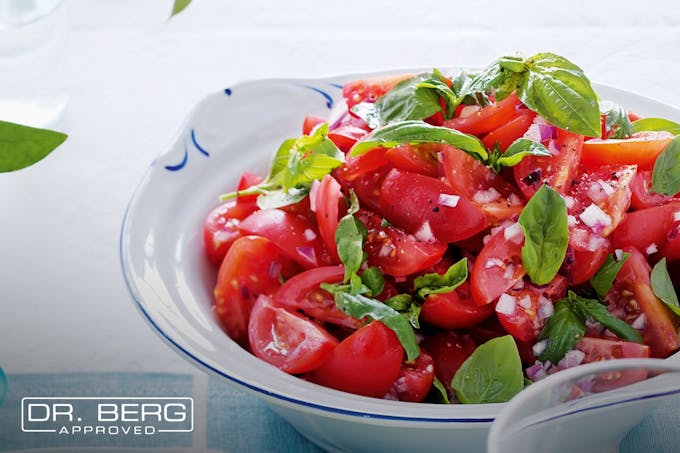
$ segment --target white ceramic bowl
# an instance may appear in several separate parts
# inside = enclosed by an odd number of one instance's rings
[[[205,257],[202,242],[202,222],[207,214],[218,202],[218,195],[234,188],[241,173],[250,169],[265,175],[272,153],[284,138],[299,136],[304,115],[328,116],[332,108],[341,101],[341,86],[345,81],[380,74],[376,73],[318,79],[268,80],[244,82],[208,96],[195,106],[170,147],[154,161],[133,196],[123,221],[120,243],[123,272],[131,294],[142,314],[164,340],[191,362],[249,391],[266,402],[305,436],[323,448],[332,451],[416,451],[425,447],[429,451],[479,452],[485,449],[487,432],[503,404],[473,405],[439,405],[406,403],[369,398],[336,391],[291,376],[256,358],[241,348],[222,331],[212,312],[212,291],[217,273]],[[596,89],[602,98],[616,101],[642,115],[651,115],[680,120],[680,111],[658,102],[613,88],[597,85]]]

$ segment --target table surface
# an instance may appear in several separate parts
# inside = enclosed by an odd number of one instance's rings
[[[69,8],[69,92],[71,97],[64,123],[70,137],[66,143],[44,161],[24,171],[0,175],[0,363],[8,373],[140,372],[199,373],[165,345],[140,317],[130,299],[121,274],[118,253],[119,228],[127,202],[150,162],[170,141],[190,108],[204,95],[244,79],[278,77],[308,77],[403,67],[452,66],[480,67],[501,55],[521,51],[526,55],[550,50],[573,60],[594,80],[680,105],[680,9],[674,1],[641,2],[637,1],[505,2],[501,1],[449,2],[426,0],[417,3],[362,0],[329,1],[289,0],[285,2],[197,0],[179,16],[166,20],[173,0],[66,0]]]

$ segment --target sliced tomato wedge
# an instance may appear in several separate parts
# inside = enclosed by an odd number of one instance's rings
[[[608,164],[625,164],[636,165],[643,170],[652,168],[657,157],[675,136],[668,131],[644,131],[633,134],[630,138],[620,139],[604,139],[594,138],[584,142],[581,160],[584,165],[591,167],[595,167]]]
[[[439,294],[432,294],[428,296],[422,306],[421,315],[421,319],[435,326],[447,329],[455,329],[472,327],[490,316],[494,313],[493,305],[489,304],[481,306],[476,305],[472,300],[469,283],[466,282],[455,290],[447,293]]]
[[[360,156],[348,158],[345,163],[334,171],[336,177],[341,180],[350,183],[360,177],[371,173],[388,165],[388,161],[386,155],[387,149],[379,147],[368,151]]]
[[[337,340],[317,324],[299,315],[291,313],[284,308],[277,307],[268,296],[260,295],[253,307],[249,322],[248,331],[251,350],[255,356],[277,367],[283,371],[292,374],[296,374],[308,372],[317,368],[329,358],[332,352],[338,344]]]
[[[381,217],[369,211],[361,209],[356,215],[367,228],[367,235],[364,249],[368,255],[368,265],[377,266],[383,273],[396,277],[402,277],[422,271],[429,268],[440,261],[447,249],[446,244],[439,242],[432,242],[420,241],[411,235],[398,228],[383,223]]]
[[[678,333],[678,327],[670,312],[665,306],[662,301],[655,296],[650,285],[650,267],[642,253],[633,247],[627,247],[622,250],[631,254],[630,258],[625,262],[615,279],[613,288],[605,298],[609,311],[614,315],[629,323],[644,326],[641,330],[645,344],[650,345],[652,357],[664,358],[680,348],[680,337]]]
[[[350,110],[355,105],[362,102],[374,102],[385,94],[395,86],[400,81],[414,77],[416,74],[399,74],[401,75],[371,78],[353,81],[346,83],[343,87],[343,95]]]
[[[328,137],[340,150],[346,153],[353,147],[356,142],[360,140],[370,132],[370,129],[365,124],[361,126],[349,121],[341,124],[329,132]]]
[[[330,357],[317,369],[309,375],[310,380],[324,386],[360,395],[381,398],[386,395],[399,375],[404,351],[395,333],[380,322],[375,321],[370,324],[361,328],[345,339],[334,349]]]
[[[326,122],[326,119],[320,117],[312,116],[305,116],[302,127],[302,131],[303,135],[309,135],[318,125]]]
[[[413,363],[405,362],[402,366],[400,372],[392,387],[392,391],[400,401],[415,402],[421,402],[425,400],[432,386],[434,379],[434,361],[431,356],[421,349],[419,355]]]
[[[209,213],[204,223],[203,236],[205,249],[212,263],[219,266],[233,243],[237,239],[242,236],[239,229],[240,222],[257,209],[257,206],[248,203],[240,204],[235,200],[229,200],[219,205]]]
[[[527,200],[545,183],[549,185],[557,191],[564,194],[569,190],[571,179],[577,174],[583,142],[583,136],[559,129],[557,129],[557,138],[548,140],[544,143],[551,152],[553,156],[527,156],[513,168],[515,181],[521,192]]]
[[[510,223],[506,226],[498,229],[490,238],[475,260],[470,277],[472,297],[475,303],[480,306],[493,303],[504,293],[521,280],[526,273],[522,264],[521,249],[524,242],[524,238],[521,227],[518,223]]]
[[[649,346],[643,345],[637,343],[588,337],[584,337],[576,346],[576,349],[582,351],[585,355],[582,363],[590,363],[605,360],[624,358],[647,358],[651,355]],[[629,370],[621,372],[612,372],[602,373],[593,378],[590,384],[590,391],[595,392],[602,392],[626,386],[647,379],[647,370]]]
[[[265,238],[254,236],[246,236],[238,239],[233,243],[220,267],[214,292],[215,304],[215,312],[230,337],[245,347],[248,342],[248,322],[253,304],[258,296],[262,294],[271,294],[281,285],[280,281],[281,277],[287,278],[295,274],[298,269],[297,265],[289,258],[272,242]]]
[[[386,157],[389,163],[396,168],[405,171],[417,173],[433,177],[438,177],[441,173],[441,165],[438,157],[443,148],[447,147],[450,145],[435,144],[423,144],[414,146],[407,143],[390,149],[386,153]]]
[[[469,134],[480,135],[487,133],[508,123],[520,115],[523,110],[519,108],[522,104],[515,92],[501,101],[480,109],[468,116],[455,118],[446,121],[442,124],[446,127],[458,130]]]
[[[424,240],[437,240],[443,242],[453,242],[463,240],[473,236],[487,227],[486,217],[479,208],[465,198],[455,193],[448,185],[437,179],[413,173],[392,169],[385,178],[382,184],[380,197],[381,211],[389,221]]]
[[[380,166],[369,171],[362,172],[359,176],[353,176],[349,179],[344,178],[342,170],[334,173],[335,177],[345,190],[353,190],[356,194],[360,201],[360,205],[365,208],[369,208],[374,211],[378,211],[381,205],[380,200],[381,186],[384,179],[388,172],[390,167],[386,165]],[[366,154],[376,153],[378,150],[373,150]],[[384,157],[384,149],[382,156]]]
[[[463,363],[476,349],[477,345],[470,335],[461,334],[451,331],[439,331],[427,336],[421,345],[428,353],[434,361],[434,371],[437,378],[445,387],[450,398],[454,395],[451,387],[451,382],[455,374]]]
[[[501,150],[504,151],[516,140],[521,137],[522,137],[536,117],[535,113],[529,110],[523,110],[517,117],[507,123],[488,133],[482,140],[487,149],[493,149],[497,144]]]
[[[666,205],[649,208],[627,213],[620,225],[612,234],[612,240],[615,248],[621,248],[632,246],[645,253],[663,250],[670,237],[676,238],[675,232],[680,223],[680,201],[675,201]]]
[[[244,172],[240,178],[237,190],[240,191],[247,189],[260,183],[263,179],[262,177],[253,173],[248,172]],[[241,205],[245,205],[252,208],[252,210],[257,209],[257,203],[256,205],[258,194],[242,196],[236,197],[237,204]]]
[[[244,234],[251,234],[265,237],[273,242],[292,259],[307,269],[324,265],[333,264],[331,259],[316,231],[314,225],[305,217],[278,209],[268,209],[255,212],[241,222],[240,231]]]
[[[632,194],[631,201],[631,208],[637,210],[660,206],[671,202],[672,201],[678,201],[678,195],[671,197],[659,194],[651,190],[651,171],[647,170],[637,172],[631,184],[631,190]]]
[[[333,296],[326,291],[320,288],[321,283],[337,283],[342,282],[344,275],[344,266],[329,266],[316,268],[305,271],[287,280],[275,293],[274,300],[275,304],[294,312],[299,311],[320,322],[329,323],[353,329],[361,328],[361,322],[343,313],[336,305]]]
[[[331,175],[325,175],[319,185],[314,202],[315,206],[316,218],[319,231],[328,252],[336,263],[340,262],[337,251],[335,235],[339,221],[339,202],[343,198],[340,185]]]
[[[557,276],[552,282],[544,287],[540,287],[525,281],[521,288],[511,289],[502,295],[497,304],[495,309],[497,317],[504,329],[520,342],[530,342],[536,340],[544,326],[546,318],[552,314],[553,300],[549,297],[558,288],[563,286],[566,294],[566,286],[563,277]]]

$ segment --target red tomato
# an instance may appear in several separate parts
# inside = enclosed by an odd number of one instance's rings
[[[557,138],[547,141],[547,147],[554,154],[550,156],[527,156],[513,168],[515,182],[524,196],[528,200],[545,182],[560,193],[565,193],[570,187],[570,182],[577,172],[583,143],[583,136],[559,129],[557,129]]]
[[[576,345],[576,349],[581,351],[586,354],[583,363],[588,363],[621,358],[647,358],[651,355],[649,346],[643,345],[637,343],[596,338],[585,337]],[[591,391],[596,392],[602,392],[622,387],[643,380],[647,378],[647,370],[630,370],[622,372],[612,372],[602,373],[598,375],[592,380]]]
[[[487,134],[482,140],[487,149],[493,149],[497,143],[502,151],[505,151],[514,141],[523,136],[537,115],[529,110],[524,110],[516,118],[492,131]]]
[[[313,116],[305,116],[303,123],[302,130],[303,135],[310,135],[313,130],[317,126],[326,122],[324,118]]]
[[[403,172],[393,168],[385,178],[382,185],[380,197],[381,205],[381,211],[390,222],[416,235],[425,240],[438,240],[442,242],[454,242],[469,238],[486,228],[487,222],[481,210],[465,198],[458,195],[446,184],[437,179],[413,173]],[[442,204],[442,196],[455,195],[456,206]]]
[[[345,164],[335,170],[335,174],[338,178],[347,182],[351,182],[364,175],[366,175],[388,165],[386,154],[387,149],[379,147],[374,148],[359,156],[355,157],[351,157],[346,160]]]
[[[431,356],[421,350],[419,355],[413,363],[405,362],[402,366],[399,375],[393,385],[392,389],[400,401],[415,402],[422,402],[427,396],[432,386],[434,379],[434,362]]]
[[[647,170],[648,171],[638,171],[635,176],[631,184],[631,190],[632,194],[631,201],[631,209],[638,210],[658,206],[669,203],[670,201],[677,200],[678,195],[671,197],[659,194],[651,190],[651,171]]]
[[[402,359],[404,351],[395,333],[379,321],[375,321],[370,324],[358,330],[341,342],[326,361],[310,375],[310,380],[324,386],[356,394],[381,398],[387,394],[400,372]]]
[[[370,129],[361,127],[350,123],[344,123],[329,132],[328,137],[340,150],[346,153],[351,149],[354,144],[365,136],[370,132]]]
[[[345,314],[335,305],[334,298],[331,294],[320,288],[320,283],[337,283],[342,282],[344,275],[344,266],[329,266],[316,268],[305,271],[289,279],[275,292],[274,299],[276,305],[284,307],[291,311],[300,311],[306,315],[320,322],[324,322],[354,329],[361,327],[361,322]]]
[[[394,87],[400,81],[414,77],[415,74],[401,74],[394,76],[386,76],[366,79],[353,81],[346,83],[343,87],[343,96],[345,99],[349,110],[355,105],[362,102],[374,102]]]
[[[240,191],[247,189],[258,184],[263,181],[263,178],[255,174],[248,172],[244,172],[241,177],[238,186],[237,190]],[[237,199],[237,204],[241,205],[245,205],[252,206],[253,210],[258,209],[256,204],[258,195],[254,194],[255,195],[239,196]]]
[[[320,234],[325,244],[326,248],[335,262],[340,262],[337,252],[337,247],[335,238],[335,234],[339,221],[339,204],[342,197],[341,186],[334,178],[329,175],[325,175],[321,181],[316,196],[315,203],[316,219]]]
[[[368,172],[362,173],[359,177],[354,177],[349,180],[342,178],[342,172],[336,172],[335,174],[338,181],[347,191],[354,190],[360,201],[362,207],[378,211],[381,205],[380,200],[381,185],[389,170],[389,166],[385,165]],[[377,150],[373,150],[368,154],[377,152]]]
[[[205,249],[211,261],[217,266],[219,266],[233,243],[237,239],[241,236],[239,229],[240,222],[258,208],[249,204],[240,204],[235,200],[230,200],[218,206],[210,212],[205,221],[203,235]]]
[[[624,164],[637,165],[641,169],[651,169],[657,157],[675,136],[668,131],[644,131],[633,134],[630,138],[620,139],[602,139],[596,138],[588,140],[583,143],[581,161],[585,166],[594,167],[609,164]]]
[[[445,121],[443,125],[466,133],[480,135],[489,132],[502,126],[508,123],[520,115],[522,110],[518,108],[521,104],[515,92],[508,96],[508,97],[501,101],[478,110],[472,114],[463,118],[455,118]]]
[[[451,386],[451,381],[462,364],[472,353],[476,349],[477,345],[469,335],[463,335],[450,331],[439,331],[427,336],[421,345],[427,351],[434,361],[434,373],[437,378],[444,386],[450,396],[454,395]]]
[[[417,240],[416,238],[393,226],[382,226],[382,219],[377,215],[363,209],[358,212],[357,216],[367,228],[367,235],[364,249],[368,255],[368,265],[377,266],[385,274],[397,277],[403,277],[429,268],[439,261],[447,250],[447,245],[439,242],[426,242]]]
[[[438,156],[441,151],[450,145],[434,144],[425,144],[413,146],[409,144],[404,144],[388,150],[386,154],[387,159],[392,166],[401,170],[411,172],[422,174],[428,176],[437,177],[441,174]]]
[[[504,220],[521,213],[523,206],[522,201],[518,195],[516,189],[501,176],[495,173],[489,168],[463,151],[454,147],[448,147],[441,152],[441,156],[444,174],[448,183],[456,193],[460,194],[471,200],[481,208],[490,224],[495,225],[499,224]]]
[[[545,319],[552,309],[552,300],[545,295],[543,289],[527,282],[519,289],[510,289],[500,298],[496,307],[496,314],[503,328],[515,338],[522,342],[531,342],[537,338],[543,328]],[[552,283],[546,287],[551,288]],[[563,276],[557,279],[562,280]],[[539,315],[543,312],[543,316]]]
[[[606,260],[608,254],[612,252],[613,248],[609,240],[589,231],[581,229],[570,229],[570,235],[569,244],[563,264],[560,271],[566,276],[570,284],[574,285],[578,285],[586,282],[599,270]]]
[[[623,248],[627,246],[632,246],[642,251],[646,251],[651,247],[654,249],[663,250],[668,240],[669,235],[673,236],[676,228],[680,223],[675,217],[675,213],[680,211],[680,201],[676,201],[666,205],[649,208],[627,213],[625,217],[619,226],[612,235],[612,240],[615,248]]]
[[[472,301],[469,282],[466,282],[455,290],[447,293],[439,294],[432,294],[428,296],[422,306],[421,319],[435,326],[447,329],[455,329],[472,327],[492,315],[494,311],[492,304],[478,306]]]
[[[267,209],[255,212],[241,222],[240,231],[244,234],[252,234],[264,237],[272,241],[285,253],[292,259],[307,269],[331,263],[331,259],[322,242],[318,236],[313,225],[307,218],[277,209]]]
[[[636,321],[643,325],[642,334],[645,344],[650,345],[652,357],[665,358],[680,347],[680,339],[677,326],[671,314],[660,299],[655,296],[650,285],[650,267],[643,255],[636,248],[628,247],[622,250],[631,254],[630,258],[625,262],[615,279],[614,286],[605,299],[609,311],[614,315],[632,324]],[[644,315],[643,319],[638,318]]]
[[[516,284],[525,274],[521,256],[521,250],[524,240],[521,228],[518,223],[513,223],[504,228],[500,228],[492,235],[476,259],[471,272],[470,280],[473,300],[479,306],[493,303],[505,292]]]
[[[214,292],[215,302],[215,312],[231,338],[243,345],[247,344],[248,336],[248,322],[253,303],[260,294],[267,294],[272,292],[280,286],[280,277],[289,277],[295,273],[297,266],[287,257],[269,240],[261,237],[253,236],[246,236],[238,239],[233,243],[220,267]]]
[[[322,328],[313,322],[273,304],[271,298],[261,295],[254,304],[248,326],[248,332],[251,349],[254,355],[288,373],[293,374],[304,373],[315,369],[328,359],[339,342]]]

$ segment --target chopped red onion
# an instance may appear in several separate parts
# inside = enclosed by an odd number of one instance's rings
[[[594,182],[589,185],[586,192],[587,195],[593,202],[598,203],[606,198],[607,196],[604,191],[600,185]]]
[[[278,278],[280,274],[282,267],[280,263],[275,261],[271,261],[273,262],[270,262],[269,270],[268,274],[270,278]]]
[[[481,107],[476,105],[468,105],[464,107],[463,107],[459,113],[458,117],[460,118],[464,118],[473,115],[473,114],[481,109]]]
[[[527,309],[531,308],[532,304],[531,296],[527,295],[517,301],[517,304],[523,308]]]
[[[517,222],[516,222],[505,229],[503,233],[506,240],[511,241],[517,244],[521,243],[524,239],[524,234],[521,225]]]
[[[442,206],[450,207],[451,208],[455,208],[458,204],[460,200],[460,196],[443,193],[439,195],[438,199],[438,203]]]
[[[312,182],[309,194],[310,208],[311,211],[314,212],[316,211],[316,198],[317,196],[320,183],[319,181],[315,179]]]
[[[474,193],[472,199],[475,203],[484,204],[492,202],[498,200],[502,195],[495,189],[492,187],[487,190],[480,190]]]
[[[514,271],[514,265],[512,264],[508,264],[503,275],[503,278],[507,279],[511,279],[513,277]]]
[[[511,315],[515,312],[516,308],[516,298],[505,293],[503,293],[500,297],[495,308],[495,311],[500,314]]]
[[[570,231],[570,243],[580,248],[584,249],[588,249],[588,243],[590,235],[587,231],[581,228],[575,228]]]
[[[565,195],[561,197],[564,199],[567,209],[571,209],[574,205],[575,204],[575,200],[574,198],[570,196]]]
[[[298,254],[307,259],[311,262],[316,263],[316,259],[315,252],[314,248],[310,246],[303,246],[301,247],[296,247],[296,250]]]
[[[604,247],[607,242],[607,240],[599,236],[595,235],[592,235],[588,243],[587,248],[590,251],[595,251],[603,247]]]
[[[547,338],[536,343],[532,348],[532,350],[535,356],[539,356],[545,351],[547,347],[548,342]],[[543,369],[542,365],[540,369]]]
[[[551,301],[543,296],[539,296],[539,301],[538,299],[539,306],[537,312],[538,319],[543,320],[553,315],[554,313],[554,307]]]
[[[533,382],[535,382],[548,376],[546,370],[541,362],[536,361],[533,365],[526,369],[525,371],[527,378]]]
[[[522,202],[520,198],[517,194],[513,193],[511,193],[508,198],[508,200],[511,206],[518,206],[522,204]]]
[[[585,357],[585,353],[576,349],[568,351],[562,359],[558,364],[558,369],[562,370],[574,367],[580,365],[583,361]]]
[[[676,222],[680,221],[680,211],[676,211],[675,213],[674,211],[673,218],[674,222]]]
[[[640,330],[644,329],[646,325],[646,314],[642,313],[631,323],[631,327]]]
[[[379,257],[386,257],[393,253],[394,248],[395,247],[390,244],[384,243],[383,244],[378,254]]]
[[[415,238],[423,242],[434,242],[435,238],[432,232],[430,225],[428,221],[424,221],[421,225],[419,229],[414,233]]]
[[[615,254],[616,261],[620,261],[623,257],[623,253],[622,249],[615,249],[614,252],[614,256]]]
[[[654,253],[658,252],[658,248],[656,244],[655,243],[651,243],[645,250],[646,254],[649,255],[654,254]]]
[[[597,182],[600,186],[606,195],[611,195],[615,193],[615,189],[608,183],[600,179]]]
[[[547,124],[538,124],[539,131],[540,135],[540,141],[556,138],[557,134],[556,128],[554,126]]]
[[[525,133],[524,132],[523,138],[537,142],[541,142],[541,134],[540,129],[538,124],[534,123],[529,126],[529,127]]]
[[[571,215],[568,215],[567,218],[568,222],[568,226],[572,227],[576,225],[577,224],[577,220],[575,216]]]
[[[335,120],[331,121],[330,121],[331,118],[332,119],[333,115],[330,116],[332,117],[328,120],[330,124],[329,128],[329,131],[332,131],[339,127],[349,113],[349,111],[344,103],[344,99],[343,101],[344,107],[346,107],[341,110],[342,113]]]
[[[487,269],[494,267],[502,267],[504,263],[501,259],[497,258],[493,257],[495,258],[489,258],[486,262],[484,268]]]
[[[313,241],[317,236],[315,232],[311,229],[310,230],[309,228],[304,231],[304,236],[307,241]]]
[[[596,205],[591,203],[579,216],[582,222],[589,227],[595,232],[598,233],[606,227],[610,226],[612,222],[611,217]]]

